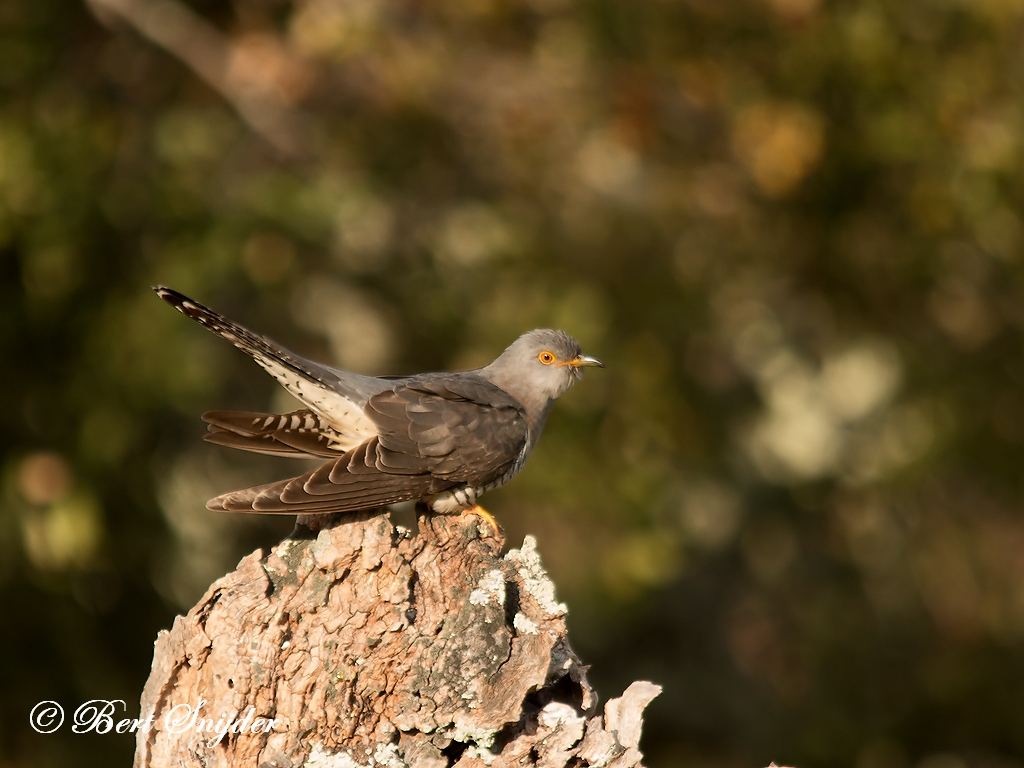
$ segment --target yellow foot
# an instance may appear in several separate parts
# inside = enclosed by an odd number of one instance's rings
[[[473,507],[462,511],[462,515],[474,514],[484,519],[491,528],[494,533],[495,537],[498,537],[500,529],[494,517],[481,506],[478,504]]]

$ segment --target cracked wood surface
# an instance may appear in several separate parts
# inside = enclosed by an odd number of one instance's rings
[[[502,541],[485,535],[477,517],[419,516],[418,535],[394,526],[386,514],[349,515],[317,531],[302,526],[265,556],[260,550],[243,559],[236,570],[214,583],[196,606],[157,637],[152,671],[141,698],[141,719],[151,718],[152,728],[138,735],[135,768],[182,766],[276,768],[323,768],[519,766],[632,768],[641,764],[639,744],[643,707],[661,691],[652,683],[636,682],[599,712],[596,696],[566,638],[565,606],[556,601],[554,587],[541,566],[533,538],[501,557]]]

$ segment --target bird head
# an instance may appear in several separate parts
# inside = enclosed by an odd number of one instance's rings
[[[535,402],[539,400],[552,401],[571,387],[581,376],[583,367],[604,367],[602,362],[593,357],[582,354],[579,343],[563,331],[539,329],[525,333],[514,342],[491,364],[485,369],[492,381],[525,403]]]

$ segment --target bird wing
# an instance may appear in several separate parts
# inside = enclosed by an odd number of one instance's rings
[[[320,457],[337,457],[348,448],[344,440],[323,418],[309,410],[300,410],[280,415],[255,412],[211,411],[203,414],[202,418],[208,425],[208,431],[204,438],[207,442],[257,453],[301,458]]]
[[[523,409],[513,398],[496,386],[472,375],[438,374],[424,377],[370,397],[366,406],[367,417],[375,424],[379,433],[335,460],[299,477],[227,494],[212,500],[207,507],[216,510],[290,514],[352,511],[419,498],[460,485],[484,486],[503,477],[520,461],[529,443],[529,426]]]
[[[434,477],[474,486],[483,486],[496,479],[512,468],[529,440],[529,425],[522,406],[502,389],[480,377],[470,374],[433,374],[420,377],[409,384],[380,393],[369,399],[366,410],[377,426],[383,464],[396,472],[428,470]]]
[[[363,408],[367,395],[393,383],[335,370],[298,356],[267,338],[254,333],[197,302],[169,288],[159,286],[154,289],[158,295],[184,314],[233,344],[249,355],[292,394],[333,427],[345,448],[354,447],[376,433],[375,425],[364,414]]]

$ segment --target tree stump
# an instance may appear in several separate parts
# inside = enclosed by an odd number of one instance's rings
[[[503,541],[490,535],[477,517],[419,515],[418,535],[392,524],[388,514],[346,515],[316,531],[314,520],[300,520],[293,534],[265,556],[261,549],[244,558],[236,570],[214,583],[196,606],[157,637],[152,672],[143,691],[135,768],[203,767],[309,768],[434,768],[484,766],[610,766],[628,768],[640,765],[639,741],[643,707],[661,691],[657,685],[638,681],[598,713],[596,696],[566,638],[565,606],[556,601],[554,587],[541,565],[533,538],[501,557]]]

